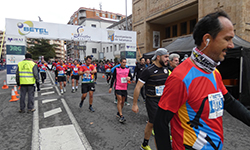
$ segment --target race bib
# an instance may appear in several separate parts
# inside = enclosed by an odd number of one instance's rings
[[[208,95],[209,105],[210,110],[209,115],[209,119],[215,119],[219,117],[223,116],[224,100],[224,98],[221,92],[219,92],[217,93],[210,94]]]
[[[155,86],[155,90],[156,96],[162,96],[165,85],[160,85],[162,86]]]
[[[74,68],[74,71],[78,71],[78,68]]]
[[[46,66],[42,66],[42,69],[46,68],[44,67]]]
[[[71,71],[68,67],[67,71]]]
[[[107,74],[108,73],[111,72],[111,69],[106,69]]]
[[[59,74],[64,74],[64,73],[63,69],[62,71],[59,71]]]
[[[121,83],[127,83],[127,81],[126,77],[122,77],[121,79]]]

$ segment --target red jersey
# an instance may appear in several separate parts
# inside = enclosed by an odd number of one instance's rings
[[[67,69],[67,66],[66,65],[62,65],[62,66],[58,64],[56,67],[56,70],[58,70],[58,76],[65,76],[65,73]]]
[[[208,73],[202,70],[192,63],[189,58],[182,63],[178,66],[173,71],[166,81],[164,91],[158,104],[160,108],[170,111],[174,113],[174,117],[170,120],[171,125],[172,143],[173,150],[185,150],[185,147],[188,147],[192,149],[196,149],[209,150],[214,149],[214,146],[218,147],[218,150],[221,150],[223,146],[223,131],[222,118],[224,106],[224,95],[228,92],[224,85],[223,86],[222,78],[218,70],[213,71],[212,73]]]
[[[45,72],[47,67],[48,67],[46,63],[42,64],[43,63],[39,63],[37,66],[40,68],[40,72]]]
[[[83,74],[82,79],[82,83],[90,83],[94,82],[94,74],[88,74],[90,75],[86,74]],[[80,69],[79,71],[83,72],[88,71],[93,71],[95,68],[96,67],[92,64],[91,64],[88,66],[84,64],[83,64]]]
[[[78,75],[78,73],[81,67],[78,63],[77,65],[72,64],[70,67],[72,71],[72,75]]]

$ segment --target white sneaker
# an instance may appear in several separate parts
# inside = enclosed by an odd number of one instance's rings
[[[64,93],[62,89],[61,92],[62,95]]]
[[[65,94],[66,92],[66,88],[62,88],[65,90],[63,90]]]

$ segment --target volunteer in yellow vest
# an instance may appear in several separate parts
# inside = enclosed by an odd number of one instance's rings
[[[25,111],[25,101],[26,93],[28,93],[28,103],[27,108],[28,106],[28,112],[33,112],[35,111],[34,106],[34,84],[39,81],[38,75],[38,71],[35,65],[36,65],[31,58],[32,58],[32,55],[30,53],[26,53],[25,55],[25,59],[22,61],[18,63],[18,67],[16,73],[16,79],[17,85],[21,86],[20,93],[21,91],[20,104],[20,108],[19,112],[22,113],[26,112]]]

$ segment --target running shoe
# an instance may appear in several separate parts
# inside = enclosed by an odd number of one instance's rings
[[[84,101],[81,101],[79,105],[80,109],[82,106]]]
[[[121,117],[118,111],[116,117],[118,118],[122,118]]]
[[[21,113],[25,113],[25,110],[22,110],[22,109],[17,112]]]
[[[77,87],[75,90],[76,93],[77,89]]]
[[[116,100],[115,98],[114,103],[117,104],[117,99]]]
[[[61,92],[62,95],[64,93],[62,89]]]
[[[123,117],[125,116],[121,116],[119,120],[120,123],[122,123],[126,121],[127,120]]]
[[[74,93],[75,93],[75,90],[73,88],[71,92]]]
[[[95,112],[95,111],[91,105],[89,108],[89,109],[91,112]]]
[[[126,106],[130,106],[130,103],[126,102],[125,103]]]
[[[66,88],[64,86],[63,90],[65,94],[66,92]]]
[[[34,109],[30,109],[26,112],[28,113],[31,113],[35,111],[37,109],[32,108]]]
[[[69,85],[69,80],[68,83]]]
[[[57,81],[55,81],[56,86],[57,85]]]
[[[150,146],[149,145],[145,146],[141,145],[140,148],[142,150],[151,150]]]

